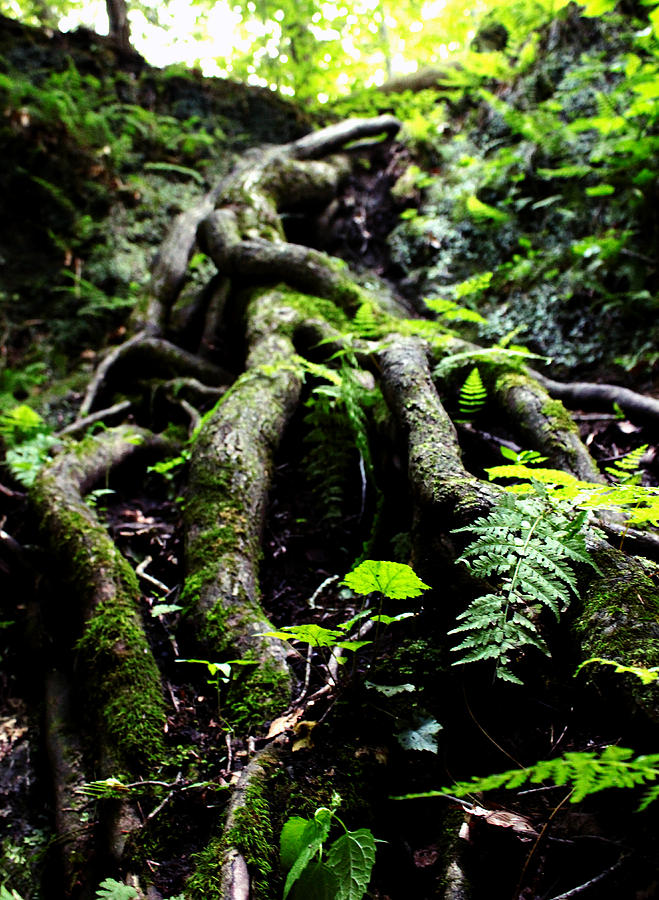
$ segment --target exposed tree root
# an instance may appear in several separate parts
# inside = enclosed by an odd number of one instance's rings
[[[92,377],[77,420],[62,433],[76,434],[100,420],[129,410],[125,399],[98,413],[92,411],[114,393],[148,394],[149,403],[130,399],[130,410],[147,421],[154,395],[184,410],[192,432],[184,514],[185,581],[179,601],[195,638],[211,664],[230,663],[231,685],[222,695],[221,724],[252,735],[290,705],[294,683],[284,643],[266,635],[278,613],[260,583],[263,532],[277,451],[303,397],[305,370],[315,373],[338,352],[386,402],[379,411],[390,441],[406,510],[412,507],[411,562],[433,584],[442,585],[450,601],[448,612],[434,614],[435,644],[445,644],[447,624],[479,586],[455,561],[468,538],[452,533],[491,511],[504,491],[466,470],[457,431],[438,391],[451,391],[450,381],[434,376],[431,367],[445,355],[475,351],[475,346],[440,333],[431,340],[392,291],[359,279],[331,255],[286,241],[282,212],[301,209],[317,211],[332,200],[350,168],[350,145],[379,135],[394,136],[400,124],[390,116],[348,121],[289,144],[248,153],[231,174],[176,219],[155,264],[149,293],[129,324],[131,337],[107,354]],[[77,860],[91,851],[88,832],[75,830],[81,802],[74,793],[91,764],[97,778],[144,772],[168,760],[163,737],[166,720],[161,678],[139,615],[137,577],[83,497],[109,471],[136,453],[135,437],[143,447],[163,452],[167,445],[145,430],[125,425],[64,448],[43,471],[31,491],[31,501],[60,578],[69,586],[76,658],[75,675],[83,684],[97,737],[83,755],[67,721],[66,686],[52,673],[47,691],[47,737],[55,786],[57,830],[71,851],[64,870],[68,889],[85,878],[85,863]],[[245,766],[227,807],[225,826],[200,853],[185,896],[237,900],[272,897],[280,882],[275,848],[282,810],[271,810],[267,792],[290,760],[284,740],[280,746],[269,745]],[[572,637],[582,660],[596,655],[645,666],[659,665],[659,590],[652,580],[658,569],[593,538],[589,545],[600,571],[579,571]],[[551,465],[593,482],[601,476],[561,403],[550,398],[556,383],[495,360],[485,374],[490,400],[521,444],[546,454]],[[181,291],[195,245],[207,253],[219,270],[195,313],[203,319],[186,351],[173,342],[172,308]],[[116,804],[107,817],[109,855],[120,871],[127,834],[144,824],[131,804]],[[454,900],[468,896],[467,880],[453,848],[444,867],[443,897]],[[650,719],[659,721],[659,693],[624,681],[623,688]],[[655,416],[654,407],[617,393],[614,400],[631,413]],[[220,330],[231,347],[232,364],[225,369],[215,350]],[[366,416],[330,389],[337,410],[342,402],[362,429],[367,430]],[[316,691],[313,700],[335,701],[336,684]],[[73,642],[55,649],[55,664],[73,653]],[[325,584],[341,576],[319,569]],[[377,458],[385,485],[388,463]],[[594,670],[590,674],[603,689],[609,686]],[[244,359],[239,377],[227,371]],[[359,539],[381,540],[378,530]],[[372,317],[360,332],[359,317]]]
[[[656,424],[659,420],[659,400],[616,385],[584,382],[561,383],[535,372],[534,376],[552,396],[571,406],[587,409],[594,409],[610,411],[616,403],[631,420]]]
[[[61,454],[42,471],[32,490],[32,501],[39,517],[43,535],[60,566],[68,589],[65,595],[72,597],[72,609],[66,613],[83,624],[77,646],[78,660],[91,710],[99,726],[101,739],[106,744],[110,767],[138,766],[160,759],[163,751],[164,708],[159,673],[145,637],[137,608],[140,593],[134,573],[82,497],[115,466],[124,461],[136,451],[136,444],[154,443],[163,450],[164,444],[133,428],[123,426],[86,440],[68,452]]]

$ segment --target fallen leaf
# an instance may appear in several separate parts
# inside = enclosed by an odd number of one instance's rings
[[[303,749],[309,749],[313,748],[314,744],[312,733],[318,724],[316,721],[299,721],[294,727],[294,732],[297,737],[291,748],[293,753]]]
[[[469,810],[471,815],[481,818],[489,824],[497,827],[508,828],[512,829],[523,840],[529,840],[533,837],[537,836],[538,832],[534,829],[529,820],[520,815],[500,810],[489,810],[476,806]]]
[[[294,728],[301,718],[304,712],[302,707],[291,712],[278,717],[271,722],[266,736],[267,740],[273,738]]]

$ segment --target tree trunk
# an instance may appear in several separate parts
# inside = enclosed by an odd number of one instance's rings
[[[128,6],[125,0],[106,0],[106,6],[109,24],[109,36],[116,41],[117,44],[121,49],[128,50],[132,49],[130,37],[130,27],[128,19]]]

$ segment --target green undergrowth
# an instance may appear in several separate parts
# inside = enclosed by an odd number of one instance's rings
[[[457,300],[488,316],[486,335],[497,339],[516,329],[533,348],[566,365],[599,363],[606,345],[606,361],[631,368],[641,361],[650,366],[656,361],[656,335],[646,325],[656,318],[656,270],[650,265],[658,227],[652,187],[659,146],[656,94],[659,81],[659,54],[654,13],[651,25],[613,14],[581,19],[575,7],[558,13],[551,42],[539,32],[541,52],[527,70],[513,78],[496,76],[488,83],[471,81],[465,115],[456,121],[449,113],[454,102],[438,93],[435,112],[426,139],[434,148],[436,160],[417,176],[417,199],[388,238],[394,262],[404,271],[406,290],[439,299]],[[419,112],[428,98],[417,99]]]

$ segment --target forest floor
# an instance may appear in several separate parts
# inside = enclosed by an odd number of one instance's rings
[[[655,806],[639,813],[636,792],[610,789],[572,805],[566,785],[533,785],[469,798],[395,799],[479,775],[525,766],[571,751],[597,751],[616,743],[646,754],[657,751],[651,705],[635,705],[616,675],[574,676],[583,652],[570,628],[581,612],[579,602],[545,632],[553,658],[525,657],[518,663],[524,686],[502,684],[472,666],[453,667],[446,637],[473,586],[455,569],[454,517],[455,498],[428,517],[409,474],[414,451],[391,408],[368,421],[376,457],[373,482],[344,417],[325,427],[331,451],[346,457],[338,500],[310,465],[312,395],[323,363],[331,370],[333,343],[344,339],[328,299],[306,310],[295,348],[311,371],[282,433],[267,441],[273,464],[258,548],[245,549],[250,523],[227,516],[241,559],[219,565],[214,586],[246,557],[254,568],[264,617],[275,629],[304,623],[334,629],[359,614],[363,600],[342,583],[359,558],[412,561],[432,588],[429,599],[386,602],[385,614],[411,613],[339,666],[328,648],[285,647],[285,668],[291,672],[292,702],[273,716],[268,705],[257,722],[247,694],[255,660],[238,641],[229,683],[222,678],[230,648],[216,649],[189,608],[197,520],[190,511],[202,480],[203,445],[223,404],[198,402],[191,442],[169,471],[123,461],[76,497],[138,576],[137,605],[164,698],[162,761],[150,765],[110,751],[104,721],[82,689],[94,662],[83,657],[76,580],[62,578],[42,530],[67,504],[55,502],[47,517],[38,511],[36,489],[27,490],[7,475],[0,484],[2,547],[0,573],[6,586],[0,633],[0,819],[7,828],[0,855],[0,880],[26,900],[59,900],[71,870],[76,878],[68,896],[88,900],[103,879],[139,876],[140,899],[229,897],[218,884],[224,817],[256,762],[274,753],[265,815],[259,797],[249,810],[255,821],[239,849],[249,857],[253,900],[280,895],[285,875],[278,869],[278,833],[287,815],[308,816],[341,796],[339,814],[349,828],[368,828],[380,843],[368,895],[375,900],[478,900],[649,899],[659,894]],[[271,383],[295,366],[249,361],[249,346],[262,323],[256,315],[245,337],[251,240],[264,258],[269,248],[322,251],[332,258],[306,255],[303,261],[331,294],[339,278],[333,257],[345,260],[355,271],[340,289],[360,298],[363,283],[377,302],[395,296],[401,318],[418,323],[419,300],[387,238],[400,222],[401,204],[391,190],[412,160],[409,147],[389,140],[365,152],[367,162],[354,166],[324,211],[259,207],[259,185],[274,177],[257,150],[252,174],[235,153],[221,164],[237,163],[225,205],[207,217],[206,251],[220,232],[217,254],[245,251],[239,262],[226,262],[233,286],[211,356],[231,371],[221,387],[250,384],[247,374]],[[622,414],[573,409],[581,440],[601,470],[647,444],[641,467],[645,485],[659,484],[655,423],[639,424]],[[522,438],[496,405],[488,402],[469,422],[456,422],[458,451],[486,497],[488,467],[501,463],[501,446],[522,450]],[[49,707],[58,690],[45,688],[54,669],[65,671],[76,699],[72,717],[81,739],[84,778],[63,787],[59,726]],[[180,431],[191,409],[173,400],[163,413],[145,360],[146,384],[117,379],[117,394],[131,394],[130,424],[161,432],[172,409]],[[385,351],[359,338],[353,344],[359,382],[368,394],[383,376]],[[87,372],[50,410],[68,426],[103,352],[87,349]],[[275,105],[284,171],[305,128],[301,115]],[[59,820],[74,812],[79,846],[93,848],[82,864],[60,852],[69,834]],[[177,197],[140,248],[142,258],[162,239],[161,226],[191,205]],[[126,799],[135,809],[117,844],[106,839],[116,811]],[[109,354],[143,334],[127,323],[111,333]],[[235,245],[222,229],[237,209],[247,222]],[[297,175],[314,188],[320,166],[303,156]],[[216,272],[203,284],[192,276],[202,307],[217,286]],[[306,268],[291,278],[296,290],[315,299]],[[202,329],[193,321],[177,333],[185,350]],[[454,420],[459,418],[455,390],[437,389]],[[626,386],[643,390],[649,385],[648,371],[626,375]],[[183,80],[169,80],[175,103],[191,100]],[[277,260],[274,274],[255,272],[256,284],[281,284]],[[90,569],[102,579],[109,563],[88,553]],[[263,98],[252,93],[249,125],[258,120]],[[214,527],[228,514],[221,501],[211,512]],[[640,562],[648,581],[656,577],[656,565]],[[120,666],[127,647],[118,639],[113,646]],[[200,357],[207,353],[206,331],[196,345]],[[243,199],[245,178],[257,196]],[[318,319],[330,337],[318,341]],[[284,324],[300,294],[280,316]],[[630,662],[653,664],[649,653]],[[284,234],[264,239],[280,223]],[[284,328],[275,337],[292,344]],[[229,434],[241,432],[241,415]],[[251,408],[238,409],[246,423]]]

